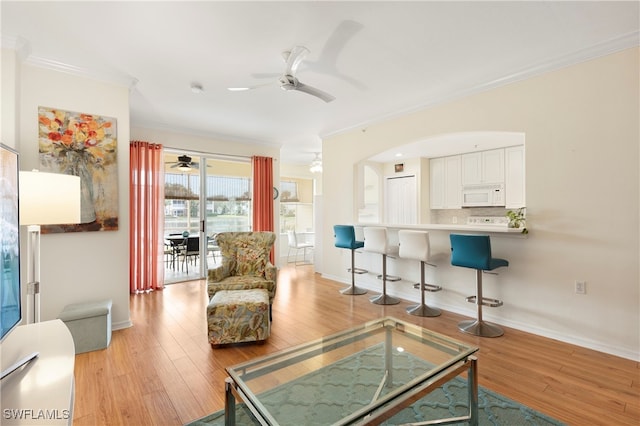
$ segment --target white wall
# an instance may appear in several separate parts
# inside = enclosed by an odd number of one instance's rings
[[[41,236],[41,320],[54,320],[66,304],[103,299],[113,299],[112,315],[113,329],[131,326],[129,311],[129,254],[128,196],[129,142],[129,92],[128,88],[17,62],[15,85],[17,95],[14,103],[6,108],[12,110],[17,121],[16,146],[20,154],[20,165],[22,170],[38,169],[38,106],[45,106],[117,118],[118,158],[119,227],[118,231],[47,234]],[[25,232],[22,228],[22,259],[26,259]],[[25,272],[26,261],[22,261],[24,278]],[[3,62],[2,69],[4,75],[5,66]]]
[[[634,48],[384,122],[334,136],[323,141],[324,174],[323,187],[332,189],[324,192],[324,239],[330,242],[334,223],[353,223],[353,164],[395,146],[441,134],[468,131],[503,131],[524,132],[526,139],[527,224],[530,231],[528,238],[497,237],[492,239],[494,255],[508,259],[510,263],[497,277],[486,277],[487,295],[504,299],[504,307],[485,310],[485,317],[502,324],[636,360],[640,359],[639,225],[639,50]],[[474,273],[448,265],[448,233],[435,231],[432,237],[433,250],[446,255],[435,273],[437,283],[444,286],[444,291],[429,296],[433,304],[474,317],[474,306],[464,302],[464,295],[473,294]],[[348,282],[346,253],[326,244],[323,250],[323,275]],[[574,280],[587,281],[587,295],[574,295]]]
[[[1,49],[1,61],[2,67],[0,75],[0,142],[17,150],[17,129],[18,125],[17,120],[17,104],[19,73],[18,60],[16,51],[12,49]]]

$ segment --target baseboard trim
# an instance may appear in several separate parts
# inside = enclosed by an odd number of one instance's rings
[[[116,330],[125,329],[133,326],[133,324],[131,320],[125,320],[127,321],[113,322],[112,323],[112,330]]]
[[[638,362],[640,359],[640,353],[629,348],[625,348],[603,344],[594,340],[586,339],[560,333],[551,329],[533,326],[530,324],[522,323],[502,318],[496,318],[491,315],[490,310],[483,311],[485,320],[501,325],[543,337],[560,341],[570,344]],[[475,317],[475,311],[454,305],[438,303],[432,300],[431,306],[450,312],[470,317]],[[350,280],[335,276],[323,273],[321,277],[337,282],[347,284],[351,284]],[[357,286],[373,291],[379,291],[381,287],[375,286],[363,279]],[[407,298],[405,293],[397,293],[391,286],[387,288],[388,294],[410,301],[418,301],[416,292],[416,300],[412,300]]]

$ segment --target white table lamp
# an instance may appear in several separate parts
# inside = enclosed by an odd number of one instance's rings
[[[19,171],[19,203],[20,225],[28,225],[27,256],[27,323],[40,322],[40,226],[56,224],[75,224],[80,223],[81,207],[80,177],[76,176],[61,174],[39,172],[35,170],[31,172]]]

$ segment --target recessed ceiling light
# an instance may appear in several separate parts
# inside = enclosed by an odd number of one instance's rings
[[[396,153],[395,156],[397,157],[401,157],[404,155],[401,153]]]
[[[192,92],[198,94],[203,92],[204,90],[201,84],[197,83],[192,83],[190,87]]]
[[[246,91],[250,89],[247,87],[230,87],[226,89],[230,91]]]

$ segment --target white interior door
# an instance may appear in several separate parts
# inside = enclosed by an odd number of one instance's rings
[[[390,224],[417,224],[418,211],[417,210],[417,188],[415,175],[407,175],[409,176],[393,177],[386,178],[385,193],[385,221]]]

